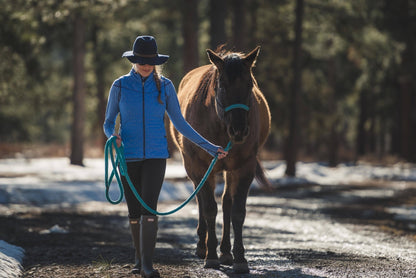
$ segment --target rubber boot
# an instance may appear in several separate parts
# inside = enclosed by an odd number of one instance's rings
[[[132,270],[131,273],[136,274],[140,274],[141,268],[140,244],[140,218],[130,218],[129,221],[130,227],[133,243],[133,245],[135,249],[135,265]]]
[[[140,250],[142,262],[141,269],[141,273],[142,277],[148,278],[153,277],[160,277],[159,272],[153,268],[153,263],[152,263],[156,242],[158,226],[158,220],[157,216],[151,215],[144,215],[141,217],[140,232]]]

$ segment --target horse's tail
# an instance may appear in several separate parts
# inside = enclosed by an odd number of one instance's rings
[[[256,181],[258,182],[261,187],[269,191],[270,190],[272,189],[272,186],[270,182],[265,175],[265,173],[264,169],[261,164],[259,159],[257,158],[256,164],[256,168],[255,177]]]

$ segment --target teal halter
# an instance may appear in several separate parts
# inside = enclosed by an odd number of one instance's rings
[[[242,109],[246,111],[249,111],[249,107],[247,105],[241,104],[235,104],[231,105],[225,108],[224,111],[227,112],[231,110],[239,108],[240,109]]]

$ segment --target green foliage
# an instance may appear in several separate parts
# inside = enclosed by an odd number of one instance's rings
[[[99,83],[107,92],[114,79],[128,72],[131,64],[120,56],[123,52],[130,49],[136,36],[140,34],[151,34],[157,38],[160,53],[170,54],[170,58],[162,71],[178,86],[183,74],[183,63],[182,10],[184,1],[146,0],[16,0],[2,2],[0,13],[0,56],[2,60],[0,67],[0,141],[15,141],[68,142],[71,122],[73,81],[72,64],[73,31],[72,20],[75,14],[82,15],[88,24],[85,31],[87,42],[86,68],[87,96],[86,102],[87,116],[86,122],[87,138],[94,139],[101,130],[97,108],[99,104]],[[305,13],[303,25],[302,64],[303,69],[300,117],[302,148],[305,152],[325,154],[333,129],[340,136],[343,148],[353,150],[356,143],[357,126],[361,109],[358,104],[362,95],[366,95],[371,105],[371,116],[367,117],[366,132],[374,132],[377,138],[392,138],[391,130],[398,123],[394,113],[398,108],[397,96],[399,75],[403,73],[404,53],[409,57],[414,57],[415,21],[415,6],[412,1],[400,0],[396,7],[390,1],[367,1],[315,0],[305,2]],[[270,104],[272,115],[272,140],[269,146],[279,151],[283,151],[283,140],[287,133],[288,97],[291,91],[293,43],[294,39],[295,1],[252,0],[247,16],[257,20],[247,22],[247,28],[256,32],[249,35],[248,46],[262,45],[254,72],[259,84]],[[207,11],[209,0],[199,1],[199,48],[201,65],[208,62],[205,51],[209,46],[209,23]],[[224,0],[224,6],[230,15],[226,20],[227,35],[231,37],[231,4]],[[412,18],[403,32],[398,25],[398,18]],[[415,65],[408,62],[406,70],[414,77]],[[406,13],[399,7],[408,7]],[[390,149],[384,144],[380,149]]]

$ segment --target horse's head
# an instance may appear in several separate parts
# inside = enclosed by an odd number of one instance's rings
[[[243,143],[249,132],[249,116],[253,93],[253,79],[251,70],[256,60],[260,47],[258,46],[248,54],[244,55],[237,53],[233,53],[221,56],[208,49],[207,52],[211,63],[216,66],[218,73],[215,95],[216,111],[218,116],[226,126],[229,137],[235,143]]]

